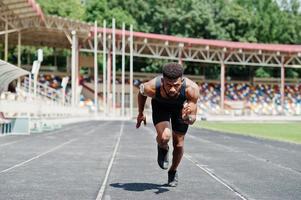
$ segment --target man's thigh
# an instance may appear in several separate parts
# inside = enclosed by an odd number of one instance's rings
[[[169,122],[171,117],[171,113],[170,111],[166,109],[161,105],[157,102],[153,100],[152,101],[152,118],[154,126],[156,126],[158,123],[163,122]]]

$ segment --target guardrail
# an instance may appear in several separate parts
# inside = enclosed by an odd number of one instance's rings
[[[11,121],[9,120],[4,119],[0,119],[0,127],[1,135],[3,135],[11,133],[11,128],[12,130],[11,125]]]
[[[34,83],[33,79],[29,79],[28,77],[25,77],[19,89],[20,91],[19,92],[25,95],[28,99],[32,99],[49,100],[59,104],[70,105],[71,103],[71,95],[66,93],[63,89],[55,89],[50,87],[45,84],[44,84],[37,82],[36,89]]]

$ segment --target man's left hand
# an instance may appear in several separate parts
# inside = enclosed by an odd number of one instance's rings
[[[182,109],[182,118],[184,123],[188,124],[192,124],[193,122],[192,112],[191,108],[187,102],[185,102]]]

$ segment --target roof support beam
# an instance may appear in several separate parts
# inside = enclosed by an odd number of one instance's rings
[[[22,9],[17,9],[13,11],[11,10],[7,10],[1,13],[2,16],[5,15],[3,16],[8,15],[16,15],[20,14],[33,13],[33,11],[29,8],[31,7],[26,7]]]
[[[0,35],[11,33],[16,32],[22,30],[20,29],[9,29],[11,30],[0,31]]]
[[[8,26],[9,24],[12,28],[16,28],[15,25],[10,22],[7,18],[8,17],[4,17],[0,15],[0,19],[6,23],[8,23]]]
[[[68,31],[64,30],[64,33],[71,45],[72,45],[72,40],[70,36],[67,32]]]
[[[4,4],[9,6],[10,5],[18,4],[24,2],[23,0],[3,0],[3,2]]]
[[[22,3],[20,3],[12,5],[9,5],[8,8],[13,9],[17,9],[30,8],[31,6],[26,2]]]

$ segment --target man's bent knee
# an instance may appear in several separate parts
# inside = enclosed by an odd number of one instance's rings
[[[166,135],[162,134],[161,136],[157,136],[157,140],[158,144],[162,145],[166,145],[169,141],[170,137]]]
[[[184,142],[182,141],[178,142],[174,142],[173,144],[174,148],[183,148],[184,146]]]

